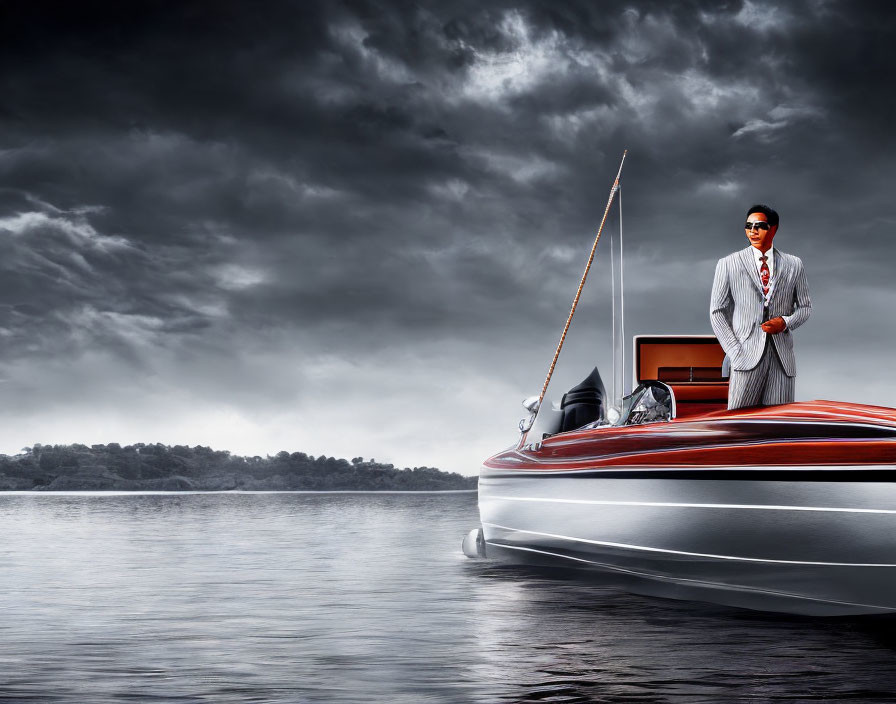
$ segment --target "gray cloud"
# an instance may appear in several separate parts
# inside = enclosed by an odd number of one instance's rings
[[[747,204],[769,200],[783,213],[778,245],[804,258],[817,307],[813,319],[800,333],[800,395],[888,400],[889,388],[848,370],[832,383],[827,360],[876,320],[873,340],[854,353],[856,369],[884,368],[896,333],[879,319],[891,300],[894,214],[888,187],[896,169],[892,140],[895,14],[887,3],[810,0],[796,3],[745,2],[293,3],[128,3],[35,3],[5,10],[0,29],[0,376],[6,400],[0,444],[7,451],[38,441],[180,441],[253,452],[295,449],[473,471],[480,456],[511,441],[519,397],[537,390],[559,334],[622,150],[631,150],[624,177],[629,332],[708,332],[707,297],[715,259],[743,245],[739,228]],[[583,348],[565,353],[572,381],[593,361],[608,362],[608,243],[603,242],[574,340]]]

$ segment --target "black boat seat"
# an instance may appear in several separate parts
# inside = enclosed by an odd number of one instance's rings
[[[605,419],[605,402],[606,392],[601,378],[596,366],[591,373],[580,383],[565,393],[561,401],[560,406],[562,415],[558,432],[564,432],[580,428],[584,425]]]

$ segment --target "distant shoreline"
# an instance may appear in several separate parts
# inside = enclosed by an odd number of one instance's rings
[[[122,447],[114,442],[103,445],[35,445],[16,455],[0,455],[0,492],[46,493],[51,492],[120,492],[124,494],[140,492],[188,493],[371,492],[421,492],[476,491],[478,479],[426,466],[399,469],[390,464],[360,457],[349,459],[323,456],[314,457],[301,452],[279,452],[275,455],[244,457],[202,446],[173,446],[139,443]]]
[[[293,494],[367,494],[371,495],[396,494],[461,494],[476,493],[478,489],[462,489],[460,490],[70,490],[66,491],[54,490],[18,490],[6,491],[0,490],[0,496],[27,496],[31,495],[54,496],[117,496],[140,495],[202,495],[209,494],[242,495]]]

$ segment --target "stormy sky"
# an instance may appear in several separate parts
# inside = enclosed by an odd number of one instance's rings
[[[516,440],[521,398],[539,391],[588,254],[623,148],[630,150],[623,175],[626,334],[709,333],[708,300],[715,261],[746,244],[742,226],[747,205],[767,201],[782,213],[776,245],[805,262],[814,306],[811,320],[797,332],[798,399],[829,398],[896,406],[896,339],[895,11],[889,2],[582,2],[252,2],[2,3],[0,11],[0,453],[38,443],[155,442],[209,445],[242,454],[300,451],[475,473],[480,460]],[[613,210],[552,393],[584,377],[594,363],[610,377],[609,245],[620,224]]]

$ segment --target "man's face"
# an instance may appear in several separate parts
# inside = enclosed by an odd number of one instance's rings
[[[751,245],[763,252],[771,248],[773,239],[777,230],[777,225],[773,226],[768,226],[767,217],[764,213],[752,213],[747,216],[745,229],[746,235]]]

